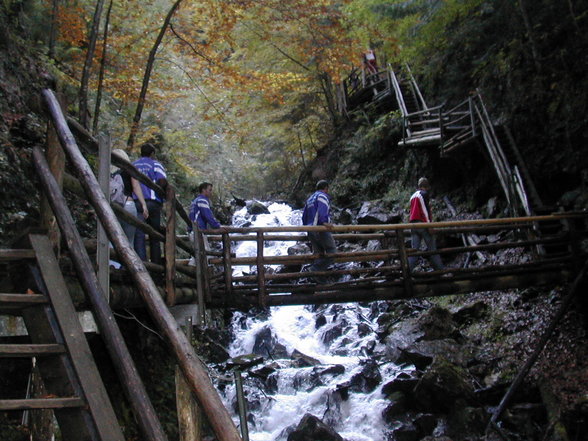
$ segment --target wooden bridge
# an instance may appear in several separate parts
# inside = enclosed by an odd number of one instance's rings
[[[331,230],[340,250],[332,256],[336,267],[326,272],[306,272],[304,267],[319,256],[308,253],[278,256],[265,255],[268,242],[306,242],[306,232],[327,228],[295,226],[259,228],[226,228],[219,232],[196,231],[192,238],[177,234],[179,222],[190,223],[171,186],[164,191],[122,159],[112,154],[111,161],[165,197],[165,227],[157,231],[108,202],[93,171],[79,147],[94,156],[101,144],[74,121],[65,119],[52,92],[43,92],[60,146],[48,146],[49,164],[42,149],[34,148],[33,161],[53,216],[59,228],[49,232],[48,237],[62,236],[68,248],[56,255],[45,231],[26,236],[14,249],[0,250],[2,293],[0,297],[0,313],[24,315],[32,344],[0,346],[0,357],[38,357],[48,378],[55,373],[57,359],[60,373],[49,385],[49,392],[59,398],[47,400],[0,400],[0,410],[54,408],[63,433],[84,433],[83,439],[104,441],[122,438],[104,394],[89,397],[102,380],[94,376],[87,384],[85,371],[92,371],[93,359],[84,357],[83,331],[65,327],[74,307],[92,309],[145,440],[166,440],[165,434],[148,398],[112,314],[112,310],[131,306],[144,306],[170,345],[187,385],[220,441],[232,441],[242,439],[219,398],[193,348],[170,313],[169,307],[179,304],[197,304],[201,325],[206,321],[205,309],[345,302],[361,302],[435,296],[564,283],[572,279],[587,258],[580,245],[587,235],[587,213],[557,213],[541,216],[419,224],[333,226]],[[90,203],[113,249],[81,238],[56,175],[62,174],[64,186]],[[443,271],[427,271],[425,265],[410,273],[408,263],[409,256],[426,258],[433,252],[410,249],[407,244],[410,229],[430,227],[442,245],[437,252],[449,267]],[[164,243],[165,265],[158,265],[140,260],[126,239],[117,215]],[[64,161],[58,167],[51,152],[62,147],[77,177],[64,173]],[[235,254],[235,244],[254,240],[257,254],[243,257]],[[122,269],[109,268],[108,257],[121,261]],[[509,252],[508,265],[495,256],[500,252]],[[313,279],[328,277],[328,283],[318,284]],[[98,253],[97,269],[90,258]]]
[[[530,215],[547,213],[550,209],[545,207],[536,190],[523,158],[508,127],[504,124],[498,125],[493,122],[479,90],[457,105],[449,108],[444,104],[432,107],[428,105],[408,65],[395,71],[389,64],[386,69],[371,75],[353,73],[341,84],[338,94],[339,110],[348,117],[356,109],[375,109],[381,113],[392,110],[399,110],[402,116],[403,126],[403,138],[398,142],[398,147],[415,148],[437,148],[441,156],[457,155],[461,149],[477,143],[483,146],[485,155],[495,171],[512,215]]]

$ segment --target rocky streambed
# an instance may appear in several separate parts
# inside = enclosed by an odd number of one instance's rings
[[[546,290],[530,287],[526,289],[437,298],[283,308],[234,314],[229,329],[223,334],[228,351],[218,348],[216,368],[227,372],[226,358],[237,357],[244,372],[249,428],[252,440],[343,440],[352,441],[375,440],[405,441],[492,440],[502,439],[495,430],[487,431],[489,420],[517,373],[531,353],[559,306],[566,287]],[[588,363],[584,315],[579,306],[569,312],[499,420],[501,435],[514,440],[580,440],[588,427]],[[232,381],[220,381],[217,386],[237,417],[237,402]],[[512,253],[506,251],[490,257],[498,263],[508,263]],[[280,215],[271,212],[270,217],[279,220]],[[211,341],[224,340],[217,335]]]

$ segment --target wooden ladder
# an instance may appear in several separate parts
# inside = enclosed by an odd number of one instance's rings
[[[35,358],[48,395],[48,398],[0,399],[0,411],[40,409],[52,409],[58,422],[63,439],[86,441],[123,441],[124,438],[96,366],[49,239],[45,235],[31,234],[29,238],[32,249],[14,250],[0,250],[1,260],[27,259],[38,293],[0,294],[0,314],[18,315],[22,316],[30,338],[31,344],[0,344],[0,358]]]

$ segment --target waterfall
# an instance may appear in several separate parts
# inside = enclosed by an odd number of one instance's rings
[[[321,306],[285,306],[272,308],[262,317],[235,312],[230,326],[233,338],[228,352],[232,357],[259,352],[259,342],[262,335],[272,345],[264,355],[265,377],[244,372],[245,393],[249,409],[249,432],[251,441],[284,441],[305,413],[310,413],[324,421],[348,441],[368,441],[385,439],[381,413],[388,403],[381,394],[382,385],[396,377],[404,369],[383,360],[381,366],[370,355],[383,353],[382,348],[376,337],[378,304],[374,302],[368,306],[353,303]],[[249,215],[245,207],[233,215],[233,226],[267,226],[301,225],[301,210],[293,210],[285,204],[271,203],[268,207],[270,214]],[[235,422],[238,424],[234,383],[219,389],[226,404],[234,413]],[[294,242],[274,241],[265,245],[264,255],[285,255]],[[238,257],[255,256],[257,244],[253,241],[238,242],[234,251]],[[235,268],[235,275],[253,271],[249,266]],[[304,354],[302,363],[293,356],[293,352]],[[260,366],[250,369],[254,373]]]

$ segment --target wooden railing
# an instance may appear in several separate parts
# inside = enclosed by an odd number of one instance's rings
[[[363,245],[372,240],[379,241],[379,249],[371,251],[338,252],[330,255],[335,263],[356,263],[352,267],[344,269],[337,266],[329,271],[301,271],[302,267],[311,263],[320,256],[313,254],[269,256],[264,249],[266,243],[276,241],[305,242],[308,231],[325,231],[325,226],[299,226],[252,228],[229,228],[221,234],[208,235],[199,231],[197,235],[207,235],[210,242],[218,244],[215,255],[209,254],[207,264],[202,266],[210,273],[206,282],[207,304],[213,307],[228,306],[245,307],[300,303],[327,303],[345,301],[360,301],[428,295],[434,284],[446,285],[445,294],[451,293],[451,283],[456,293],[488,289],[488,280],[512,277],[496,285],[505,286],[529,279],[528,275],[535,275],[538,281],[550,279],[560,280],[585,257],[576,245],[581,238],[586,236],[588,212],[529,217],[445,222],[423,224],[333,226],[331,230],[337,243],[358,242]],[[456,256],[470,254],[487,255],[488,263],[475,267],[458,267],[450,265],[443,271],[409,271],[408,262],[410,257],[425,257],[438,253],[445,262],[456,261]],[[407,243],[411,229],[427,228],[447,242],[467,234],[477,239],[478,244],[470,246],[444,246],[433,252],[411,249]],[[507,249],[521,250],[520,261],[507,264],[491,261],[493,252]],[[235,256],[232,246],[243,241],[256,241],[255,256]],[[538,235],[538,224],[560,222],[561,228],[558,233],[547,236]],[[249,275],[232,276],[235,266],[247,266]],[[313,283],[311,278],[335,277],[327,284]],[[268,270],[272,265],[281,265],[282,271]],[[540,254],[535,251],[540,247],[550,252]],[[480,239],[491,236],[491,242]],[[572,228],[579,222],[582,228]]]
[[[106,232],[117,254],[119,260],[125,268],[130,278],[128,282],[141,297],[154,322],[169,344],[188,384],[207,417],[217,438],[223,441],[236,441],[241,439],[229,414],[219,397],[193,347],[171,314],[145,264],[137,255],[128,240],[107,198],[101,190],[93,170],[81,152],[62,112],[61,107],[51,90],[44,90],[43,95],[50,117],[64,152],[76,173],[87,200],[95,210],[98,220]],[[98,286],[84,246],[56,180],[52,175],[41,151],[37,147],[34,157],[36,166],[42,179],[43,189],[52,203],[53,212],[60,226],[66,226],[70,234],[66,240],[80,280],[87,294],[91,290],[106,298],[103,288]],[[167,230],[163,238],[166,242],[165,287],[169,288],[175,281],[175,269],[180,269],[175,260],[175,213],[179,212],[183,219],[185,212],[180,204],[176,204],[173,189],[169,189],[166,202]],[[165,436],[149,426],[159,426],[156,416],[142,416],[139,406],[135,410],[137,419],[144,421],[142,428],[148,439],[164,440]],[[125,161],[113,154],[113,162],[122,168],[126,167],[130,174],[152,188],[156,187],[149,179],[139,173]],[[101,329],[115,329],[114,320],[99,315],[99,325]],[[119,367],[121,360],[130,358],[128,353],[111,352],[114,364]],[[121,375],[121,383],[125,384],[133,370],[131,362],[127,373]],[[148,399],[145,394],[141,394],[141,403]],[[88,137],[85,144],[92,144],[92,138]],[[144,223],[138,223],[139,228],[145,228]],[[130,395],[142,392],[130,390]],[[116,341],[123,340],[120,336],[112,339]],[[54,201],[62,201],[61,205],[55,205]],[[164,189],[154,188],[161,194]],[[167,298],[169,304],[170,296],[168,291]],[[110,310],[106,304],[105,311]]]

